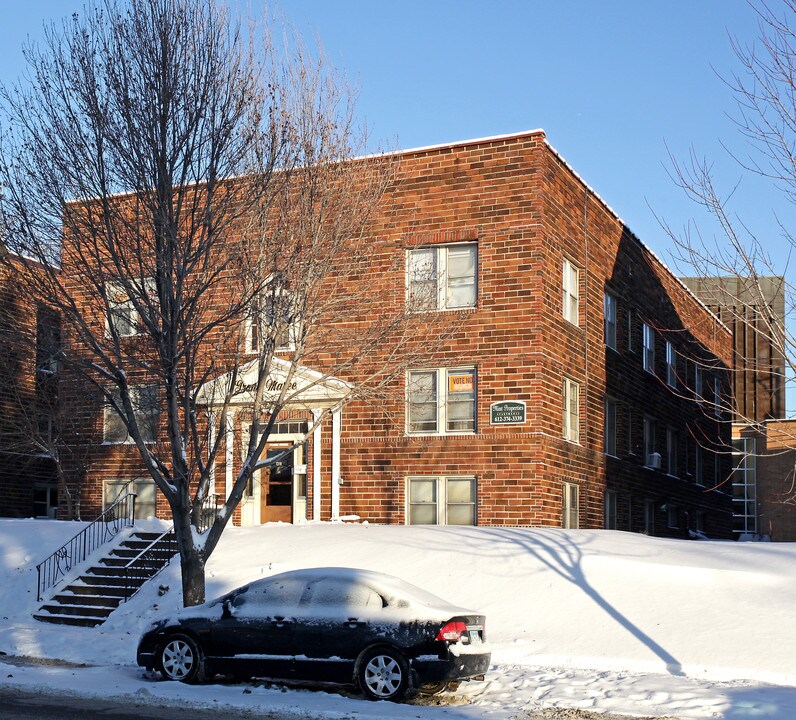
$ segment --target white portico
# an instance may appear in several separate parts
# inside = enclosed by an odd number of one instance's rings
[[[321,520],[321,491],[324,486],[330,489],[331,518],[340,516],[340,455],[342,404],[353,388],[349,383],[302,366],[293,367],[290,361],[272,357],[270,372],[266,382],[265,401],[278,398],[289,378],[284,416],[279,416],[264,451],[265,456],[277,459],[269,471],[256,471],[240,503],[242,525],[252,525],[272,521],[301,522],[308,518]],[[208,408],[212,433],[224,432],[224,495],[229,496],[250,437],[251,413],[257,381],[258,364],[256,359],[239,368],[235,378],[231,372],[205,384],[198,393],[198,404]],[[331,464],[324,468],[322,464],[322,429],[329,423],[315,424],[325,411],[331,416]],[[307,469],[310,464],[312,472],[312,499],[307,497]],[[231,391],[230,400],[224,417],[219,417],[224,397]],[[214,471],[211,492],[222,493]],[[307,453],[311,437],[311,463]],[[307,504],[311,499],[311,513],[307,512]],[[316,428],[308,435],[308,431],[314,424]]]

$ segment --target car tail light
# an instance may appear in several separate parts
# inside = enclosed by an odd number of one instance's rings
[[[435,639],[438,641],[447,641],[458,642],[463,634],[466,632],[466,624],[461,621],[450,621],[444,625],[438,633]]]

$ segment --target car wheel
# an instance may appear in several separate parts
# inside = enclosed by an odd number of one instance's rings
[[[355,680],[360,689],[367,698],[373,700],[386,700],[399,702],[412,696],[417,689],[408,662],[402,653],[396,649],[383,646],[371,648],[363,653],[358,661]]]
[[[199,682],[204,679],[204,658],[199,644],[191,637],[181,634],[176,634],[167,638],[159,651],[159,661],[160,671],[164,678],[188,683]]]

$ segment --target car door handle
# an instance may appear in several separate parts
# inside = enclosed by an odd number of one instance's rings
[[[293,624],[291,620],[286,619],[282,617],[275,617],[271,622],[272,626],[279,628],[292,625]]]
[[[360,627],[366,625],[365,621],[359,620],[355,618],[350,618],[346,621],[346,625],[351,628]]]

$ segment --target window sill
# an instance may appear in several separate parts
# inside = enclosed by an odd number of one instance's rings
[[[120,441],[111,441],[103,440],[100,446],[135,446],[135,441],[131,439],[130,440]],[[154,440],[145,440],[144,443],[146,445],[154,445],[156,441]]]
[[[613,453],[604,452],[605,457],[608,458],[615,460],[621,460],[621,458],[617,455]]]
[[[582,447],[579,441],[580,440],[573,440],[569,438],[563,437],[562,436],[562,440],[567,443],[571,445],[574,445],[578,447]]]
[[[406,431],[406,437],[473,437],[477,435],[476,431],[446,432],[412,432]]]

